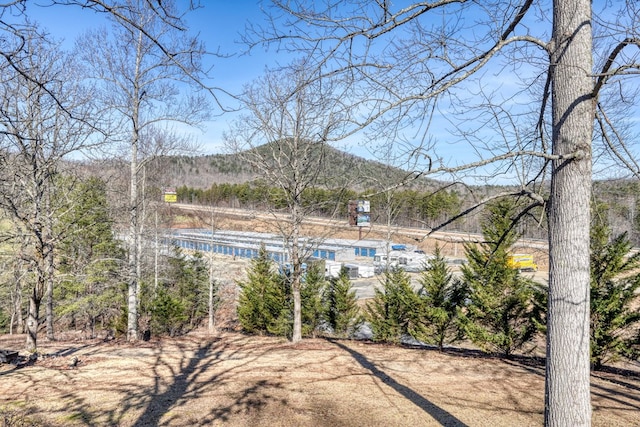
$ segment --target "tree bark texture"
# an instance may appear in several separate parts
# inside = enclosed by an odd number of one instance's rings
[[[301,290],[302,260],[300,259],[299,248],[299,222],[297,206],[293,208],[293,234],[291,252],[292,275],[291,280],[291,286],[293,301],[293,325],[292,342],[296,343],[302,341],[301,294]]]
[[[128,247],[129,254],[128,255],[128,304],[127,308],[128,312],[127,325],[127,340],[130,342],[136,341],[138,337],[138,328],[137,323],[138,319],[137,308],[138,303],[137,298],[138,293],[137,266],[138,235],[137,230],[137,224],[138,220],[137,215],[137,140],[132,145],[131,162],[130,169],[131,173],[130,180],[130,200],[129,211],[130,217]]]
[[[40,274],[38,274],[37,282],[34,286],[29,301],[29,309],[27,317],[27,325],[26,347],[27,351],[34,352],[37,350],[37,338],[39,323],[39,312],[42,299],[45,282],[45,278]]]
[[[140,217],[139,206],[138,175],[139,167],[138,156],[140,137],[140,106],[141,102],[140,79],[140,73],[142,57],[142,33],[138,31],[136,45],[135,67],[133,84],[131,117],[132,121],[130,164],[130,201],[129,208],[130,212],[129,237],[129,264],[128,311],[128,329],[127,338],[130,343],[138,340],[138,307],[140,267],[139,244],[141,238],[139,225]]]
[[[552,175],[550,201],[548,208],[550,261],[545,402],[545,426],[588,426],[591,422],[590,388],[589,303],[590,278],[589,259],[591,172],[591,147],[594,118],[592,68],[591,0],[554,0],[553,38],[551,44],[551,62],[553,109],[553,150],[556,155],[574,157],[554,161]]]

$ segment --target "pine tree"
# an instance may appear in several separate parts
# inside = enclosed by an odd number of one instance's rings
[[[302,282],[301,291],[301,308],[302,332],[303,336],[313,336],[321,324],[323,311],[322,304],[322,294],[327,284],[321,264],[313,263],[308,266]]]
[[[151,318],[151,330],[144,330],[143,337],[147,337],[147,334],[152,332],[157,335],[167,334],[172,337],[180,334],[184,325],[188,322],[188,318],[186,302],[182,299],[167,286],[159,286],[154,297],[151,302],[150,308]]]
[[[466,298],[467,292],[463,282],[453,276],[439,247],[436,246],[433,258],[430,259],[421,274],[419,281],[421,288],[418,292],[420,298],[422,326],[413,337],[421,341],[436,344],[441,351],[445,343],[452,343],[461,337],[458,321],[458,312],[463,306]]]
[[[465,314],[461,318],[466,335],[477,345],[486,351],[498,351],[507,357],[532,339],[543,323],[545,302],[544,293],[539,285],[530,279],[523,277],[518,271],[510,266],[508,261],[509,251],[519,236],[515,231],[513,218],[518,206],[510,199],[502,199],[489,206],[488,215],[482,225],[485,242],[481,244],[469,244],[465,246],[468,263],[461,268],[464,283],[469,289],[468,302]]]
[[[323,295],[324,313],[324,319],[331,328],[336,336],[341,337],[350,337],[360,326],[364,320],[360,312],[355,291],[352,288],[347,269],[343,266],[338,277],[331,280]]]
[[[53,292],[56,303],[56,314],[66,321],[68,326],[87,328],[90,336],[94,336],[98,325],[118,329],[117,325],[122,307],[120,298],[124,281],[122,271],[124,252],[115,237],[112,228],[113,221],[109,217],[105,182],[97,178],[91,178],[86,181],[79,183],[67,194],[69,205],[57,226],[61,234],[65,235],[59,246],[58,256],[59,260],[58,267],[60,282]],[[65,184],[62,178],[60,184]]]
[[[620,356],[637,357],[640,344],[640,313],[637,307],[640,300],[637,291],[640,287],[640,274],[636,273],[640,265],[640,253],[630,254],[632,247],[626,232],[610,240],[610,229],[596,212],[591,234],[591,329],[591,361],[594,369],[599,369],[605,363],[617,360]]]
[[[245,331],[253,333],[265,333],[285,335],[290,328],[290,314],[286,282],[283,278],[274,271],[266,249],[262,246],[259,251],[258,256],[251,261],[246,281],[239,281],[240,293],[237,311],[240,324]]]
[[[178,291],[181,298],[185,303],[188,325],[184,325],[190,330],[196,328],[204,319],[208,313],[208,295],[209,275],[208,266],[201,251],[196,251],[188,257],[183,265],[183,272],[178,283]]]
[[[155,334],[167,334],[174,336],[185,333],[197,327],[207,315],[208,303],[208,270],[201,252],[197,251],[187,257],[179,246],[173,246],[172,252],[167,261],[167,269],[164,276],[158,285],[157,289],[151,289],[145,281],[141,282],[144,291],[141,298],[141,312],[148,315],[142,317],[141,324],[148,317],[151,329],[149,331]],[[148,333],[143,326],[144,333]]]
[[[373,334],[373,341],[399,343],[407,335],[413,335],[419,329],[419,299],[416,293],[411,287],[409,275],[403,270],[399,268],[392,268],[384,273],[382,289],[374,289],[375,294],[373,299],[367,303],[365,311],[366,319],[370,324]]]

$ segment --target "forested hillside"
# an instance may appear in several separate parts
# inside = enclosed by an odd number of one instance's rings
[[[198,156],[169,156],[157,158],[151,167],[162,171],[163,179],[168,186],[176,187],[183,186],[198,189],[207,189],[214,183],[219,184],[225,183],[236,184],[255,180],[260,178],[247,162],[241,156],[234,154],[215,154]],[[348,187],[355,190],[384,186],[406,181],[409,188],[417,188],[422,189],[435,188],[435,181],[422,178],[412,179],[416,174],[375,161],[369,160],[329,147],[325,147],[325,161],[329,166],[334,178],[330,181],[348,183]]]
[[[453,183],[445,186],[435,181],[422,178],[413,179],[414,175],[406,171],[330,148],[326,160],[334,177],[325,177],[324,182],[335,185],[319,185],[312,191],[305,192],[306,203],[317,205],[314,214],[321,216],[345,216],[348,201],[365,197],[371,201],[374,208],[373,221],[386,222],[389,208],[394,210],[392,222],[398,225],[428,228],[438,226],[458,213],[465,211],[493,195],[509,192],[517,192],[518,188],[492,185],[476,186]],[[180,202],[229,207],[269,210],[282,208],[279,190],[267,187],[263,180],[240,156],[231,154],[218,154],[199,156],[175,156],[159,157],[148,164],[146,175],[149,196],[160,199],[163,188],[176,188]],[[594,199],[603,204],[614,234],[627,232],[635,247],[640,245],[640,183],[626,180],[594,182]],[[88,175],[98,175],[110,182],[114,193],[112,197],[121,198],[125,188],[119,185],[123,165],[116,161],[90,166],[81,162],[74,166]],[[519,229],[526,237],[546,239],[546,224],[542,208],[537,208],[524,217]],[[480,233],[478,218],[479,208],[453,223],[445,229],[474,233]],[[382,191],[394,187],[388,194]],[[407,183],[394,188],[398,182]]]
[[[309,204],[315,204],[319,207],[315,213],[322,216],[345,215],[348,200],[367,197],[376,209],[374,220],[386,223],[388,206],[387,195],[381,191],[400,182],[407,183],[392,190],[395,215],[392,221],[399,225],[429,228],[435,227],[455,215],[496,194],[518,190],[512,187],[491,185],[485,186],[472,186],[452,182],[445,190],[433,191],[443,187],[442,183],[418,177],[411,173],[376,161],[371,161],[330,147],[326,159],[334,176],[326,178],[325,182],[333,182],[335,186],[323,185],[305,195]],[[280,209],[278,190],[266,188],[262,179],[241,157],[232,153],[200,156],[170,156],[156,159],[150,168],[161,172],[162,179],[157,181],[159,186],[177,188],[180,202],[257,209]],[[640,245],[640,205],[640,186],[636,181],[599,181],[594,183],[594,198],[605,205],[609,223],[615,233],[627,232],[635,246]],[[531,212],[520,227],[525,236],[546,239],[546,226],[541,208]],[[446,228],[468,232],[480,233],[477,216],[472,212],[463,219],[456,221]]]

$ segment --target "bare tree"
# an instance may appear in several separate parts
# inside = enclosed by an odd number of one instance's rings
[[[157,75],[167,75],[166,70],[176,71],[169,79],[180,75],[178,87],[183,84],[194,85],[205,92],[224,110],[218,96],[226,92],[220,88],[207,86],[201,74],[201,46],[193,39],[182,38],[182,43],[175,43],[178,38],[175,34],[184,34],[186,30],[182,12],[178,12],[171,1],[159,2],[147,0],[49,0],[32,7],[61,5],[80,8],[104,14],[120,25],[124,35],[127,31],[132,43],[127,47],[144,47],[145,53],[157,59]],[[1,65],[41,90],[43,94],[55,101],[60,109],[81,122],[84,118],[74,117],[55,87],[47,81],[38,81],[39,76],[33,75],[25,58],[30,56],[32,51],[28,50],[27,40],[33,36],[35,27],[27,21],[19,21],[28,13],[26,0],[16,0],[3,3],[0,7],[0,17],[11,15],[11,19],[0,19],[0,30],[4,35],[0,44],[0,55]],[[142,127],[137,127],[139,134],[133,137],[136,142],[143,133],[152,134],[152,128],[168,130],[159,125],[167,119],[158,113],[151,121],[147,120]],[[158,107],[157,93],[144,92],[144,88],[137,93],[139,102],[146,95],[147,106],[152,105]],[[51,299],[48,309],[48,332],[52,334],[53,323]],[[195,10],[201,6],[195,0],[181,5],[187,10]],[[118,115],[106,117],[110,110],[103,110],[93,116],[112,120]],[[198,121],[202,116],[194,115],[182,122]],[[40,34],[45,45],[49,40],[50,35]],[[174,87],[168,87],[170,91],[165,97],[175,96]],[[16,158],[3,157],[11,162]],[[107,40],[99,40],[98,45],[103,44]],[[177,133],[169,132],[174,139]],[[144,61],[135,64],[144,66]],[[142,168],[132,167],[138,172]],[[131,247],[140,246],[132,242]],[[9,196],[5,195],[5,200],[10,200]],[[184,106],[181,102],[173,104]],[[79,81],[78,77],[70,81]],[[201,97],[194,103],[200,103]],[[53,282],[49,282],[50,289]],[[154,88],[160,89],[161,85]]]
[[[127,243],[129,260],[128,297],[128,340],[133,341],[138,338],[138,314],[139,282],[141,274],[143,211],[143,182],[145,167],[154,156],[195,150],[170,125],[180,123],[194,127],[207,117],[209,107],[204,93],[198,91],[201,87],[194,87],[194,77],[201,75],[201,60],[204,50],[202,44],[193,38],[187,37],[176,28],[177,22],[168,23],[166,16],[177,16],[172,2],[163,2],[162,6],[143,1],[131,0],[122,3],[113,13],[114,23],[111,34],[104,29],[91,32],[78,42],[78,51],[91,70],[91,77],[98,80],[100,89],[98,97],[114,119],[114,129],[121,129],[117,134],[128,147],[129,155],[129,203],[128,208],[129,222]],[[156,11],[159,6],[164,13],[160,16]]]
[[[0,88],[2,92],[0,109],[0,206],[17,225],[15,240],[21,244],[26,243],[20,253],[24,260],[34,272],[35,277],[30,296],[27,323],[27,348],[36,350],[38,328],[40,324],[40,306],[43,298],[47,295],[47,336],[53,340],[53,314],[54,250],[61,237],[54,229],[54,224],[64,208],[63,195],[56,193],[57,182],[60,176],[65,174],[63,158],[69,154],[88,147],[100,140],[88,119],[91,115],[91,99],[87,90],[78,83],[77,68],[71,56],[63,55],[56,45],[49,42],[35,31],[25,31],[12,41],[21,47],[0,69]]]
[[[20,333],[24,333],[23,296],[23,291],[24,285],[27,281],[28,270],[25,264],[23,253],[28,242],[24,235],[20,236],[17,232],[11,228],[15,226],[10,220],[3,219],[0,223],[0,242],[2,242],[3,250],[0,254],[3,282],[0,286],[2,290],[6,304],[3,308],[10,313],[9,326],[9,334]]]
[[[247,113],[237,120],[232,128],[226,135],[227,142],[232,150],[245,158],[268,184],[279,189],[289,217],[289,221],[276,221],[289,257],[290,271],[289,278],[294,304],[294,320],[292,342],[301,341],[301,300],[300,293],[303,263],[313,252],[313,244],[303,243],[301,233],[302,222],[310,213],[314,207],[306,203],[304,192],[317,186],[330,185],[325,179],[327,169],[332,167],[324,162],[329,140],[335,139],[341,130],[345,116],[339,94],[335,93],[329,79],[307,85],[308,77],[305,73],[304,63],[299,62],[290,73],[267,72],[265,76],[247,88],[242,98]]]
[[[209,276],[207,305],[208,307],[208,330],[209,334],[213,334],[216,327],[216,314],[220,306],[220,290],[222,283],[216,277],[216,263],[214,258],[215,254],[213,248],[215,244],[216,232],[219,228],[220,219],[211,205],[209,212],[203,210],[197,211],[193,213],[196,218],[198,223],[208,227],[210,251],[207,259]]]
[[[45,7],[60,6],[80,7],[85,10],[107,15],[116,23],[123,27],[136,32],[151,45],[153,45],[158,57],[163,59],[167,65],[180,71],[183,79],[196,87],[205,91],[221,111],[231,111],[235,108],[229,106],[228,101],[236,97],[221,87],[210,85],[202,73],[200,61],[202,52],[192,56],[183,50],[184,46],[173,44],[171,35],[167,41],[166,34],[186,34],[188,27],[185,22],[185,15],[203,7],[200,0],[192,0],[176,2],[171,0],[46,0],[38,5]],[[6,3],[6,7],[19,8],[23,10],[27,0],[16,0]],[[151,15],[160,26],[169,31],[156,32],[156,28],[148,27],[148,19]],[[220,58],[228,57],[233,54],[219,51],[215,53],[207,52],[207,54]],[[190,47],[196,50],[200,50],[202,46],[197,42]]]
[[[361,115],[353,127],[373,130],[378,141],[393,143],[396,149],[424,159],[420,175],[480,178],[492,182],[497,176],[519,181],[516,193],[531,197],[531,206],[547,205],[550,259],[545,422],[549,425],[589,425],[591,418],[589,381],[589,202],[591,186],[594,136],[602,137],[597,159],[607,168],[616,161],[637,177],[639,169],[626,142],[633,131],[621,131],[621,120],[606,113],[611,105],[637,106],[637,90],[628,77],[638,73],[638,5],[634,2],[621,2],[620,11],[603,10],[592,16],[593,3],[589,0],[566,0],[549,2],[495,0],[484,2],[445,0],[398,5],[389,2],[345,1],[315,3],[273,0],[277,12],[271,15],[271,26],[253,28],[248,43],[275,43],[282,49],[309,54],[316,60],[309,63],[309,76],[339,75],[349,79],[354,88],[349,99]],[[444,138],[460,152],[473,155],[460,159],[445,152]],[[445,137],[434,120],[449,126]],[[551,189],[546,200],[546,180],[550,175]],[[594,134],[593,121],[597,119],[598,131]],[[598,36],[593,47],[592,33]]]

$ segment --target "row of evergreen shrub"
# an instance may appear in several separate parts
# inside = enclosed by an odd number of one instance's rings
[[[484,242],[465,245],[467,263],[462,266],[460,277],[454,276],[440,250],[436,248],[434,256],[419,274],[419,288],[414,290],[408,273],[396,268],[385,271],[373,298],[360,308],[348,277],[344,270],[338,279],[326,280],[315,266],[307,272],[302,292],[303,335],[311,336],[320,331],[342,337],[351,337],[365,321],[369,325],[374,341],[398,343],[411,339],[441,348],[467,338],[483,351],[495,352],[507,357],[519,351],[531,350],[545,332],[547,296],[546,288],[509,265],[508,257],[518,237],[513,224],[519,207],[511,199],[503,199],[489,206],[483,226]],[[592,233],[591,332],[592,364],[597,368],[622,356],[634,359],[638,357],[640,348],[640,315],[637,290],[640,285],[640,254],[630,255],[631,246],[625,234],[610,240],[610,231],[596,214]],[[252,261],[247,280],[240,283],[238,315],[241,326],[248,332],[274,334],[287,336],[291,333],[292,307],[287,278],[276,272],[265,252],[261,251],[260,256]]]

